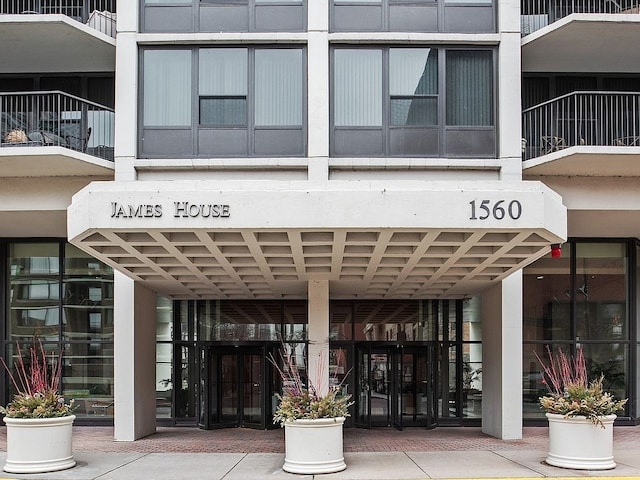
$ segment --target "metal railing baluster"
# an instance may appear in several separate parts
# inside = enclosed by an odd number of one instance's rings
[[[524,160],[541,156],[568,147],[580,145],[601,146],[640,146],[640,92],[585,92],[571,93],[548,101],[523,111],[523,143],[527,146],[523,154]]]
[[[113,153],[114,109],[58,91],[46,91],[44,92],[24,92],[0,93],[0,134],[1,146],[60,146],[85,153],[108,160],[113,161]]]

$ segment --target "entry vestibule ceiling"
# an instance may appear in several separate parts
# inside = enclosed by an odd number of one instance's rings
[[[425,190],[425,182],[403,191],[358,186],[350,190],[262,189],[213,190],[202,190],[207,182],[128,182],[127,189],[119,190],[122,183],[94,183],[75,196],[68,217],[71,242],[157,292],[176,298],[249,299],[306,298],[308,280],[329,279],[331,298],[404,299],[466,297],[485,289],[547,253],[550,244],[562,242],[566,234],[566,211],[555,193],[536,182],[517,182],[524,190],[494,189],[505,182],[483,182],[483,190],[475,190],[455,182],[429,182],[433,189]],[[469,220],[470,199],[496,204],[495,198],[517,198],[522,211],[515,219]],[[202,204],[202,198],[227,207],[228,217],[184,218],[183,201],[188,197],[193,205]],[[140,213],[141,204],[150,205],[147,217],[128,217],[129,212]]]

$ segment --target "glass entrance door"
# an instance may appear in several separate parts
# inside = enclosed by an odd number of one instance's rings
[[[435,422],[435,403],[433,370],[434,360],[431,345],[415,346],[377,346],[365,343],[356,348],[357,373],[356,384],[356,426],[366,428],[378,426],[392,426],[399,429],[408,426],[434,427]]]
[[[270,370],[267,366],[265,348],[259,347],[206,347],[206,367],[203,372],[202,391],[206,396],[201,403],[201,407],[209,414],[202,416],[201,428],[226,427],[247,427],[264,429],[267,425],[266,418],[271,416],[271,410],[267,405],[267,400],[271,386],[269,379],[271,375]]]

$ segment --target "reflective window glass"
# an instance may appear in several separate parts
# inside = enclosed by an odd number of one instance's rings
[[[9,247],[9,266],[10,270],[9,285],[9,315],[10,319],[7,326],[7,332],[9,339],[14,340],[27,339],[37,335],[43,340],[58,340],[60,320],[60,276],[59,243],[11,243]]]
[[[390,104],[391,125],[437,125],[438,107],[437,97],[438,89],[438,75],[437,50],[425,48],[396,48],[389,51],[389,73],[391,105]]]
[[[64,346],[64,356],[62,382],[63,395],[68,399],[73,399],[78,408],[76,412],[77,416],[85,416],[90,418],[113,417],[114,413],[114,381],[113,358],[113,344],[96,342],[70,343]]]
[[[171,341],[173,338],[173,302],[170,298],[158,295],[156,303],[156,320],[157,324],[156,331],[156,339],[159,341]]]
[[[525,341],[538,340],[569,340],[571,335],[570,319],[571,303],[570,275],[571,253],[570,245],[566,245],[562,250],[560,258],[553,258],[548,254],[524,269],[523,280],[523,337]]]
[[[169,343],[158,343],[156,346],[156,416],[160,418],[167,418],[172,416],[171,407],[172,403],[173,381],[173,372],[172,368],[173,362],[173,345]]]
[[[628,334],[627,303],[627,278],[626,273],[628,262],[626,251],[626,245],[622,243],[576,243],[576,279],[574,292],[576,303],[576,340],[597,340],[626,339]]]

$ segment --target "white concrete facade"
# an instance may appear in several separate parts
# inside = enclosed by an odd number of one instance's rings
[[[236,232],[245,248],[259,256],[259,241],[253,246],[249,238],[259,239],[260,232],[288,232],[303,239],[307,232],[326,232],[335,238],[325,247],[334,251],[334,263],[311,275],[303,257],[293,257],[298,270],[296,285],[284,287],[270,273],[267,259],[263,272],[274,296],[309,299],[309,370],[312,382],[323,390],[327,389],[328,357],[329,300],[363,294],[364,277],[342,282],[339,250],[349,243],[349,232],[369,232],[387,241],[400,232],[421,232],[427,243],[413,246],[427,255],[430,243],[440,238],[464,238],[461,251],[470,250],[492,236],[503,238],[495,246],[499,254],[437,290],[437,274],[412,298],[463,298],[483,291],[485,390],[483,431],[503,439],[521,438],[520,393],[512,387],[521,381],[521,370],[515,358],[521,359],[521,268],[547,252],[551,243],[561,243],[566,237],[565,210],[559,197],[538,183],[521,182],[520,83],[520,45],[518,1],[497,2],[499,26],[496,34],[330,33],[328,21],[329,4],[325,1],[308,3],[307,33],[139,34],[138,2],[121,1],[118,6],[118,30],[116,106],[116,182],[91,185],[76,196],[69,210],[69,239],[135,280],[118,275],[116,347],[116,440],[133,440],[153,432],[152,384],[143,379],[153,370],[151,350],[153,319],[140,308],[151,309],[150,291],[135,285],[140,284],[174,298],[260,298],[240,281],[245,296],[225,293],[204,277],[184,281],[170,275],[157,282],[139,272],[155,269],[150,256],[139,271],[126,258],[138,242],[161,242],[169,252],[182,248],[170,240],[191,233],[194,247],[217,249],[198,240],[218,232]],[[283,43],[304,45],[307,55],[307,156],[299,159],[221,158],[183,160],[138,158],[139,48],[155,45],[248,45],[265,43]],[[361,45],[370,43],[401,45],[430,44],[496,47],[498,76],[496,88],[498,156],[493,160],[430,158],[329,158],[330,88],[330,49],[336,45]],[[490,219],[480,226],[469,220],[469,204],[476,199],[492,202],[518,200],[523,212],[515,218]],[[182,218],[170,212],[176,202],[187,200],[193,204],[212,202],[213,196],[231,212],[222,219]],[[152,218],[122,218],[115,210],[143,204],[162,207],[162,214]],[[378,298],[402,298],[403,279],[422,256],[415,256],[386,292]],[[495,268],[509,251],[524,251],[506,268]],[[239,281],[232,263],[227,264],[228,281]],[[455,262],[453,256],[438,272],[442,277]],[[185,271],[199,272],[202,267],[190,260]],[[369,271],[374,273],[382,257],[370,259]],[[501,273],[482,277],[483,267]]]

